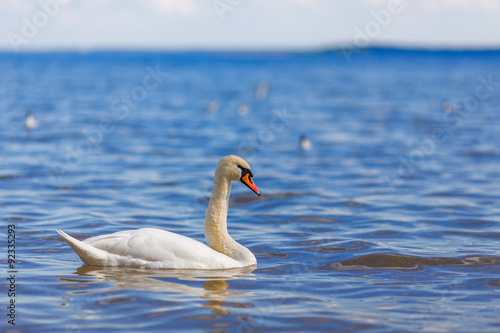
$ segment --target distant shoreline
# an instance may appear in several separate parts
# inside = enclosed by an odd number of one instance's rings
[[[194,48],[190,49],[145,49],[109,48],[110,49],[100,48],[84,50],[78,49],[61,49],[55,48],[51,49],[25,50],[16,52],[7,48],[3,49],[0,48],[0,54],[49,54],[53,53],[66,54],[104,54],[108,53],[125,54],[179,54],[183,53],[202,54],[310,54],[333,53],[340,53],[354,50],[358,53],[376,52],[411,53],[493,53],[500,52],[500,46],[479,48],[473,47],[446,47],[440,48],[412,46],[373,46],[361,48],[354,46],[341,46],[336,45],[329,47],[323,47],[304,49],[206,49],[198,49]]]

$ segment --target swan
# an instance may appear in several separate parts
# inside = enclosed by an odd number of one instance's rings
[[[205,236],[207,244],[202,243],[188,237],[159,229],[150,228],[122,231],[110,234],[92,237],[82,241],[76,239],[68,235],[61,230],[56,230],[75,252],[85,264],[95,266],[119,266],[126,267],[149,268],[188,269],[225,269],[245,267],[257,264],[256,258],[250,250],[235,241],[229,234],[227,230],[227,216],[231,186],[231,181],[235,180],[243,183],[260,197],[260,192],[253,181],[253,174],[248,163],[243,159],[233,154],[220,159],[215,170],[214,184],[212,193],[205,216]]]

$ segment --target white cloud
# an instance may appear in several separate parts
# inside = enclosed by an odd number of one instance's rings
[[[405,5],[417,5],[425,10],[433,12],[440,11],[445,11],[455,9],[466,11],[479,10],[500,10],[500,0],[420,0],[416,1],[402,0],[398,0]],[[379,7],[388,4],[390,0],[363,0],[366,5],[373,7]]]
[[[496,0],[478,0],[479,4],[485,9],[490,10],[500,10],[500,1]]]
[[[176,14],[193,15],[196,11],[196,7],[193,0],[181,0],[183,1],[175,0],[134,0],[134,2],[147,5],[150,9],[157,10],[163,13],[173,14],[178,13]]]
[[[27,1],[11,0],[7,0],[6,2],[2,3],[2,10],[8,10],[13,12],[17,12],[25,14],[29,14],[35,10],[37,6],[37,2],[35,1]]]
[[[304,5],[309,6],[316,4],[316,0],[294,0],[300,4]]]
[[[115,47],[132,48],[294,48],[332,45],[353,38],[353,27],[362,27],[373,18],[372,12],[388,8],[389,0],[219,0],[229,3],[240,4],[227,14],[227,19],[220,21],[213,7],[213,0],[89,0],[85,1],[69,0],[41,31],[25,45],[23,49],[64,48],[111,48]],[[500,28],[500,0],[400,0],[404,5],[404,19],[398,19],[383,31],[376,41],[396,45],[449,45],[480,46],[485,45],[500,46],[500,36],[497,32]],[[0,49],[11,49],[7,36],[10,31],[21,35],[25,19],[32,20],[34,13],[41,11],[40,3],[48,0],[4,0],[0,13]]]
[[[456,9],[464,11],[487,10],[496,10],[500,9],[500,0],[422,0],[418,2],[423,9],[431,11],[439,11],[454,10]]]

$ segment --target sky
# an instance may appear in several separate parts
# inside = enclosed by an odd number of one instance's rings
[[[0,51],[75,50],[84,51],[121,49],[144,50],[300,50],[350,46],[358,47],[379,46],[434,48],[500,48],[500,0],[3,0],[0,15]]]

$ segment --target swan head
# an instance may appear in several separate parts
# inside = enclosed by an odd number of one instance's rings
[[[233,155],[229,155],[220,159],[217,165],[216,174],[227,177],[231,180],[239,181],[244,184],[248,187],[255,193],[260,196],[260,191],[256,186],[253,181],[253,174],[249,165],[245,160],[240,157]]]

